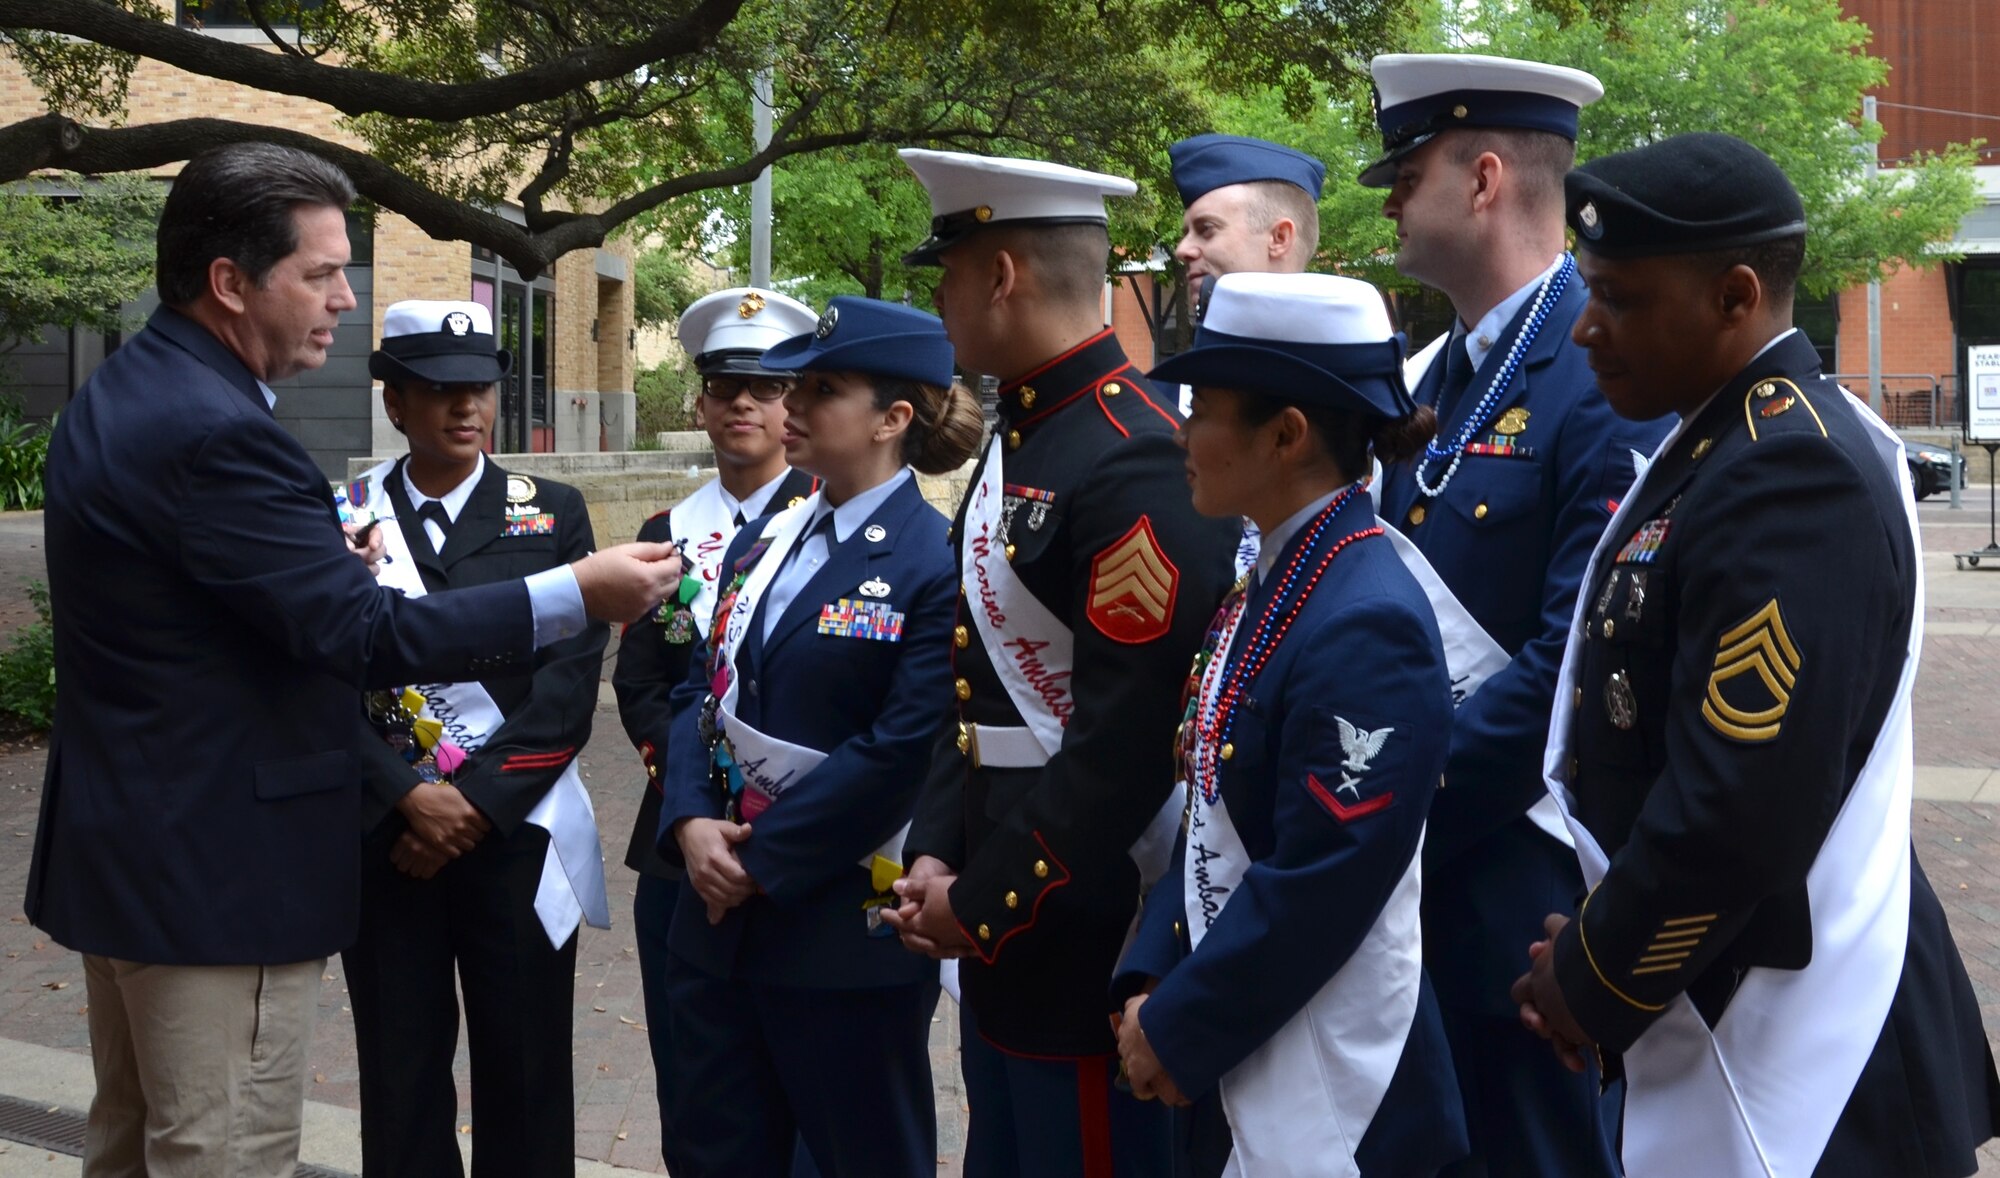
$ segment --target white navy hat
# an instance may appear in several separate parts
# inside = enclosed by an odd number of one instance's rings
[[[381,345],[369,358],[369,373],[377,380],[417,379],[438,384],[483,384],[496,382],[511,370],[512,353],[496,347],[490,310],[481,303],[457,300],[405,300],[389,305],[384,314]]]
[[[813,330],[819,316],[806,304],[778,292],[749,287],[739,287],[718,291],[697,300],[682,312],[677,325],[677,337],[683,349],[693,358],[697,371],[703,374],[779,375],[761,364],[761,356],[768,349],[793,336]]]
[[[1105,197],[1133,195],[1137,186],[1132,180],[1039,160],[989,157],[966,153],[907,148],[898,152],[928,191],[933,211],[930,236],[902,259],[906,265],[936,265],[938,254],[985,226],[1007,224],[1023,225],[1106,224]]]
[[[1537,62],[1473,54],[1391,54],[1377,56],[1370,62],[1376,90],[1377,120],[1383,139],[1384,154],[1361,173],[1360,182],[1369,187],[1392,187],[1395,174],[1393,163],[1444,131],[1459,128],[1516,128],[1544,131],[1576,140],[1579,110],[1604,95],[1602,82],[1583,70]]]
[[[1380,290],[1365,281],[1336,275],[1244,272],[1221,275],[1206,299],[1207,308],[1189,349],[1156,365],[1148,375],[1158,382],[1253,390],[1284,401],[1398,418],[1415,410],[1403,380],[1404,340],[1393,328]]]

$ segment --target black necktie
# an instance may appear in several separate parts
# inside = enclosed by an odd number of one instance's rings
[[[1454,419],[1463,395],[1470,386],[1474,373],[1474,365],[1469,355],[1464,336],[1454,333],[1446,343],[1445,370],[1434,407],[1437,413],[1441,430]]]
[[[429,500],[417,509],[417,515],[421,521],[434,522],[438,527],[443,538],[449,538],[452,522],[451,517],[440,500]],[[437,547],[442,549],[442,539]]]
[[[733,516],[732,527],[739,529],[745,524],[746,520],[743,510],[739,507]]]

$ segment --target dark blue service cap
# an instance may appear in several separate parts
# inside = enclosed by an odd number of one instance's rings
[[[1566,214],[1580,248],[1608,258],[1641,257],[1732,249],[1805,235],[1807,229],[1802,201],[1786,175],[1770,157],[1750,143],[1725,133],[1700,132],[1678,135],[1647,146],[1594,159],[1565,177]]]
[[[831,300],[814,330],[783,341],[763,353],[765,368],[790,371],[855,371],[878,377],[908,379],[935,386],[949,386],[953,380],[954,353],[939,317],[898,304],[854,296],[838,296]]]
[[[1175,143],[1169,149],[1173,179],[1185,205],[1191,205],[1214,189],[1238,184],[1277,180],[1300,188],[1317,201],[1321,197],[1326,167],[1320,160],[1289,147],[1256,138],[1212,133],[1195,136]]]

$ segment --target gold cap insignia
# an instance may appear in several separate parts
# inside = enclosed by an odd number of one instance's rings
[[[1718,734],[1745,743],[1761,743],[1775,738],[1779,733],[1803,660],[1790,638],[1776,597],[1721,636],[1702,707],[1703,718]],[[1732,704],[1724,689],[1740,701]]]
[[[973,210],[973,215],[976,221],[983,223],[990,221],[993,215],[993,211],[989,205],[980,205]]]
[[[509,503],[524,503],[532,501],[536,497],[537,487],[533,479],[525,475],[517,474],[508,474],[506,485],[506,498]]]
[[[752,291],[744,297],[740,303],[737,312],[740,317],[746,319],[753,317],[765,309],[766,301],[762,295]]]
[[[1525,431],[1531,414],[1527,409],[1517,406],[1507,410],[1496,422],[1493,428],[1496,433],[1510,436],[1519,434]]]
[[[1467,106],[1460,104],[1453,107],[1452,113],[1455,118],[1462,119],[1468,117],[1469,112]]]

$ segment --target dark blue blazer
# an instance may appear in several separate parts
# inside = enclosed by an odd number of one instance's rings
[[[1185,835],[1167,874],[1146,898],[1138,935],[1119,972],[1118,991],[1136,992],[1147,976],[1162,979],[1141,1013],[1146,1036],[1177,1085],[1192,1099],[1213,1098],[1219,1079],[1277,1032],[1337,972],[1363,940],[1416,853],[1447,750],[1453,708],[1442,646],[1428,601],[1385,538],[1358,539],[1337,555],[1240,704],[1229,735],[1234,755],[1220,766],[1219,788],[1252,864],[1195,953],[1189,954],[1184,912]],[[1435,998],[1426,984],[1396,1077],[1357,1150],[1364,1174],[1430,1174],[1464,1153],[1465,1133],[1457,1086]],[[1352,790],[1344,790],[1342,721],[1365,731],[1391,730]],[[1238,660],[1285,567],[1306,539],[1303,529],[1289,541],[1267,581],[1252,591],[1231,653]],[[1376,522],[1368,500],[1359,496],[1334,517],[1317,550]]]
[[[1587,298],[1580,281],[1572,279],[1492,411],[1493,422],[1513,408],[1528,414],[1510,455],[1468,454],[1442,494],[1428,499],[1417,492],[1413,462],[1392,464],[1382,473],[1382,514],[1420,549],[1468,612],[1509,655],[1511,662],[1464,702],[1454,717],[1450,755],[1425,842],[1425,919],[1434,975],[1446,1004],[1512,1018],[1507,986],[1527,968],[1524,945],[1537,937],[1546,913],[1573,911],[1579,897],[1574,855],[1521,816],[1543,794],[1542,759],[1553,695],[1574,602],[1592,550],[1636,474],[1633,452],[1649,456],[1675,421],[1633,422],[1617,417],[1598,390],[1585,353],[1569,336]],[[1525,305],[1505,331],[1439,435],[1453,439],[1499,368],[1528,314]],[[1414,391],[1419,402],[1435,404],[1445,368],[1441,355]],[[1426,477],[1437,479],[1444,464],[1432,463]],[[1493,433],[1490,423],[1473,441],[1482,442]]]
[[[926,503],[914,477],[897,489],[803,587],[765,640],[761,605],[737,662],[740,719],[768,735],[830,754],[752,823],[753,833],[737,850],[742,864],[764,890],[712,927],[694,888],[682,888],[670,935],[670,951],[711,975],[782,985],[839,988],[903,984],[935,976],[935,963],[903,949],[897,937],[868,935],[863,905],[875,893],[860,860],[908,822],[952,694],[950,659],[958,577],[943,515]],[[675,864],[682,863],[671,829],[683,817],[722,817],[724,796],[711,782],[709,751],[696,730],[698,711],[708,691],[706,639],[692,653],[690,677],[675,694],[659,835],[660,852]],[[905,615],[900,642],[822,634],[816,625],[823,607],[844,598],[862,600],[857,587],[874,578],[889,584],[888,604]],[[765,529],[761,520],[741,528],[722,566],[730,577]],[[767,548],[760,559],[783,560],[785,553]],[[869,525],[881,525],[883,539],[867,539]]]
[[[357,925],[361,778],[351,751],[363,728],[356,690],[422,680],[477,678],[526,665],[533,648],[532,608],[520,581],[411,600],[381,588],[344,544],[327,482],[298,442],[275,421],[251,373],[203,327],[164,308],[78,390],[50,442],[45,520],[59,692],[26,902],[27,915],[61,944],[86,953],[166,964],[287,963],[328,955],[351,942]]]

